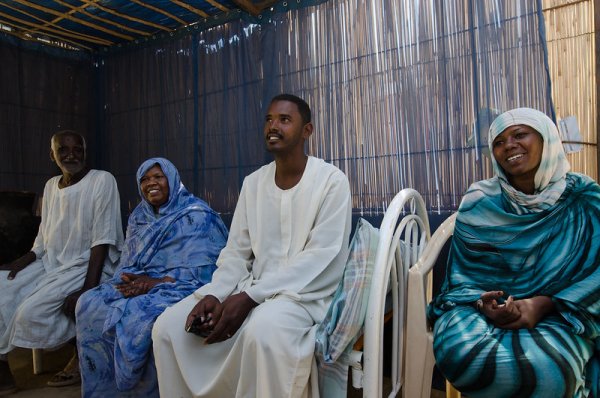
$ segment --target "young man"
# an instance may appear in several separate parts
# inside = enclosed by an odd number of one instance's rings
[[[158,318],[153,331],[153,342],[161,396],[168,397],[299,397],[309,394],[309,378],[314,350],[316,326],[323,318],[342,275],[348,253],[348,240],[351,227],[351,198],[348,180],[340,170],[324,161],[304,154],[304,144],[313,131],[309,106],[299,97],[284,94],[275,97],[270,103],[265,121],[264,134],[267,149],[276,159],[245,178],[233,218],[228,242],[219,257],[212,281],[176,305],[168,309]],[[206,335],[205,339],[192,333],[186,333],[185,329]]]
[[[97,285],[103,274],[112,274],[120,253],[123,237],[118,189],[114,177],[108,172],[88,169],[86,165],[86,149],[84,137],[72,131],[61,131],[51,138],[51,157],[63,174],[49,180],[44,189],[41,223],[32,250],[11,263],[0,265],[0,372],[0,396],[15,391],[15,384],[7,362],[7,355],[14,347],[35,348],[53,348],[69,341],[75,336],[74,309],[78,298],[83,292]],[[70,365],[74,373],[57,374],[59,385],[79,381],[77,357]]]

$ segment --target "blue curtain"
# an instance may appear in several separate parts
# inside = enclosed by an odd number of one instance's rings
[[[101,53],[93,63],[92,93],[94,121],[89,134],[95,139],[94,156],[99,165],[117,176],[125,215],[138,201],[134,175],[137,166],[149,156],[165,156],[176,164],[186,185],[221,213],[233,212],[243,177],[271,159],[264,149],[262,129],[265,109],[271,97],[284,91],[304,97],[313,109],[315,132],[308,143],[308,153],[329,160],[348,174],[356,214],[379,216],[398,190],[411,186],[423,194],[430,211],[455,210],[468,184],[491,175],[491,167],[485,153],[485,133],[490,120],[499,112],[518,106],[531,106],[552,115],[541,0],[515,0],[508,2],[493,0],[335,0],[305,8],[287,9],[296,2],[282,2],[258,22],[241,20],[139,46]],[[0,185],[6,187],[4,176]]]
[[[23,42],[10,37],[3,37],[0,43],[0,191],[31,191],[41,194],[46,180],[60,171],[54,167],[49,156],[51,135],[59,130],[73,129],[86,133],[94,126],[95,114],[92,94],[95,76],[89,57],[69,56],[64,52],[40,51],[38,46],[32,49]],[[96,147],[94,137],[86,134],[89,147]],[[90,164],[97,165],[96,159],[91,153]]]

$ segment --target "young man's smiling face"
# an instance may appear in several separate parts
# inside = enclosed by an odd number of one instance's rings
[[[268,109],[265,119],[264,133],[267,150],[276,155],[282,155],[299,151],[303,152],[304,148],[304,141],[309,137],[312,132],[312,124],[304,122],[296,104],[294,102],[283,100],[279,100],[271,103]]]

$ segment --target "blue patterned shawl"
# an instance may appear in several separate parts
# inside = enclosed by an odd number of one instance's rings
[[[125,246],[121,256],[119,268],[112,279],[95,290],[97,297],[109,306],[103,329],[103,338],[114,341],[114,369],[117,386],[121,391],[133,388],[140,379],[152,350],[151,332],[154,321],[167,307],[176,303],[210,281],[216,266],[216,260],[227,239],[227,230],[219,216],[203,201],[192,195],[181,182],[178,171],[172,163],[162,158],[151,158],[140,166],[136,175],[140,195],[142,200],[129,217]],[[167,202],[159,208],[159,214],[155,215],[153,207],[145,200],[140,187],[140,179],[154,165],[160,166],[169,183],[169,197]],[[126,298],[112,286],[121,282],[120,275],[124,273],[145,274],[157,278],[171,276],[176,282],[160,283],[144,295]],[[81,317],[93,317],[94,307],[84,308],[80,308]],[[80,336],[84,341],[86,336]]]
[[[522,108],[502,114],[490,127],[490,148],[495,137],[511,125],[524,124],[531,126],[541,134],[544,144],[541,163],[535,177],[536,191],[535,195],[526,195],[511,188],[498,164],[494,161],[496,177],[473,184],[466,193],[459,208],[446,275],[442,290],[429,307],[429,319],[434,321],[445,312],[462,305],[471,305],[485,291],[502,290],[518,299],[541,295],[551,296],[560,314],[571,325],[573,332],[594,339],[600,331],[600,202],[600,187],[587,176],[568,172],[568,165],[556,128],[549,118],[537,111]]]
[[[162,277],[168,275],[182,281],[187,281],[198,288],[198,279],[209,281],[213,271],[212,267],[197,267],[206,264],[213,264],[227,238],[227,230],[220,218],[206,203],[189,192],[182,183],[177,169],[171,162],[163,158],[152,158],[145,161],[139,168],[136,174],[139,195],[142,199],[129,218],[124,248],[121,255],[119,274],[123,272],[144,273],[154,277]],[[148,170],[158,164],[169,181],[169,199],[160,207],[158,215],[155,215],[153,206],[145,200],[141,188],[140,180]],[[212,232],[216,226],[220,232],[219,236],[206,236],[207,232]],[[171,273],[178,273],[179,279],[174,277]],[[197,272],[204,272],[202,276]],[[181,273],[186,275],[183,279]]]

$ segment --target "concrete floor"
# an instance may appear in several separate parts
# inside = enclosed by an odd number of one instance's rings
[[[9,355],[9,363],[17,384],[18,392],[4,397],[33,398],[77,398],[81,396],[80,385],[76,385],[64,387],[47,387],[46,384],[56,372],[60,371],[67,364],[73,353],[73,346],[67,345],[57,350],[43,352],[43,362],[44,372],[39,375],[33,375],[32,354],[31,350],[18,348],[12,351]]]
[[[25,398],[77,398],[81,396],[80,385],[76,385],[64,387],[47,387],[46,384],[55,373],[63,369],[73,354],[73,347],[67,345],[57,350],[43,352],[43,363],[44,373],[37,375],[33,375],[32,355],[31,350],[25,349],[16,349],[9,354],[9,363],[16,380],[17,386],[19,390],[17,393],[6,395],[6,397]],[[355,389],[349,385],[347,398],[362,398],[363,391]],[[442,391],[432,390],[431,398],[445,398],[445,393]],[[384,397],[386,392],[389,394],[390,389],[389,380],[384,379],[383,387],[384,391]]]

